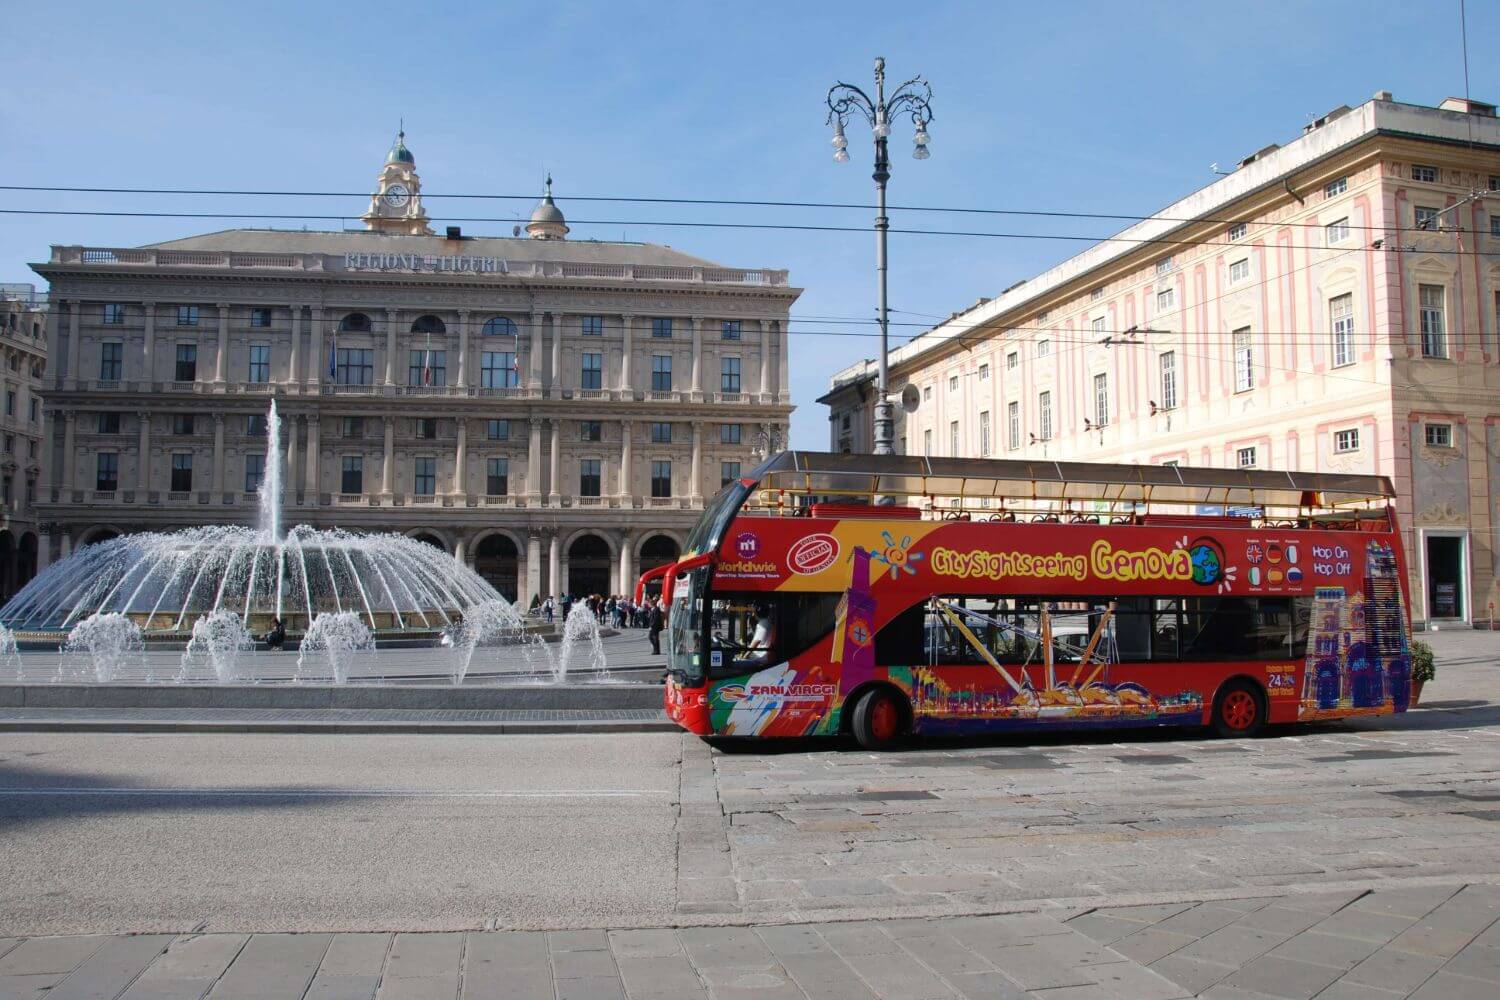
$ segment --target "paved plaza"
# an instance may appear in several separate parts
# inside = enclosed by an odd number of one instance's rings
[[[1500,982],[1500,636],[1457,631],[1434,636],[1441,676],[1406,717],[1292,729],[1252,742],[1138,733],[942,744],[877,755],[812,742],[722,753],[691,737],[667,733],[554,736],[2,733],[0,744],[0,996],[294,996],[791,997],[1497,997]]]

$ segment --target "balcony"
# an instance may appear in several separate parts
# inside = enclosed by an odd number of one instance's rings
[[[348,384],[323,384],[320,390],[322,395],[345,396],[373,396],[379,393],[380,387],[373,385],[349,385]]]

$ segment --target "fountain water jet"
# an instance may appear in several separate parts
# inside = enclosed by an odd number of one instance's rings
[[[91,661],[96,681],[107,684],[121,674],[123,670],[141,660],[144,648],[141,630],[134,622],[119,613],[110,612],[94,614],[80,622],[69,631],[64,648],[64,656],[82,654]],[[59,663],[59,677],[63,671]]]
[[[16,680],[20,682],[23,678],[23,666],[14,634],[10,629],[0,624],[0,671],[8,671],[14,674]]]
[[[237,614],[224,609],[219,609],[199,618],[194,624],[191,637],[182,657],[178,681],[188,681],[196,668],[209,667],[218,683],[232,683],[237,679],[239,656],[254,649],[254,640]]]
[[[520,605],[500,599],[475,604],[464,610],[462,625],[454,642],[459,654],[453,682],[460,685],[472,670],[478,650],[503,650],[520,652],[520,673],[535,678],[544,670],[550,678],[556,678],[556,662],[542,634],[527,627],[527,617]]]
[[[582,601],[573,605],[565,619],[554,675],[558,681],[564,680],[571,666],[572,653],[581,645],[589,651],[588,670],[601,680],[609,677],[598,619]]]
[[[342,684],[347,681],[349,660],[355,653],[372,651],[375,647],[373,634],[357,614],[353,612],[320,613],[313,621],[301,643],[294,680],[301,682],[304,678],[304,670],[310,659],[309,654],[326,654],[333,683]]]

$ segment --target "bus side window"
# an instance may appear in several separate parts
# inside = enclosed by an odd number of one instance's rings
[[[924,625],[927,615],[927,604],[923,602],[913,606],[895,617],[878,632],[875,641],[875,663],[882,666],[915,666],[928,664],[928,655],[924,642]]]
[[[1153,659],[1152,617],[1150,613],[1150,598],[1134,597],[1117,598],[1113,619],[1115,639],[1121,662],[1143,662]],[[1098,616],[1091,618],[1091,624],[1097,627]]]
[[[1178,601],[1173,598],[1155,598],[1152,603],[1151,616],[1151,625],[1152,659],[1156,661],[1175,660],[1179,657],[1179,644],[1180,626],[1178,614]]]

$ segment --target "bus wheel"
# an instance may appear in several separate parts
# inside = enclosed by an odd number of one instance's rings
[[[882,688],[875,688],[865,693],[855,707],[852,722],[852,729],[856,740],[862,748],[869,750],[880,750],[892,748],[906,733],[906,716],[903,705],[892,691]]]
[[[1264,728],[1266,721],[1266,710],[1265,701],[1259,690],[1252,682],[1242,680],[1228,682],[1219,692],[1213,708],[1212,725],[1215,733],[1221,737],[1254,737]]]

